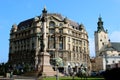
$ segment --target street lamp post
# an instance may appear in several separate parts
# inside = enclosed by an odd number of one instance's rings
[[[59,75],[58,67],[58,63],[56,66],[56,73],[57,71],[56,76],[56,80],[59,80],[59,76],[58,73]]]
[[[56,63],[56,70],[57,72],[56,76],[56,80],[59,80],[59,75],[58,64],[58,60],[57,62],[58,57],[57,56]]]

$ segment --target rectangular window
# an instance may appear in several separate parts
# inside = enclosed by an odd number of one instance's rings
[[[75,39],[73,39],[73,43],[75,43]]]
[[[35,37],[32,37],[31,40],[33,43],[35,41]]]
[[[68,44],[68,50],[70,50],[70,44]]]
[[[32,43],[32,49],[34,49],[34,43]]]
[[[76,46],[76,52],[78,52],[78,46]]]
[[[84,46],[86,46],[85,40],[84,42]]]
[[[59,33],[62,34],[63,32],[62,28],[61,30],[60,28]]]
[[[86,52],[86,47],[84,47],[84,52]]]
[[[49,48],[51,49],[55,48],[55,41],[53,37],[49,37]]]
[[[83,52],[81,50],[81,47],[79,47],[79,52]]]
[[[63,45],[61,41],[59,44],[59,49],[62,50],[63,49]]]
[[[49,29],[49,33],[52,34],[54,33],[54,30],[53,29]]]
[[[71,32],[72,31],[68,30],[68,34],[71,34]]]
[[[68,37],[68,42],[70,42],[70,37]]]
[[[75,51],[75,46],[73,46],[73,51]]]
[[[79,45],[83,44],[82,43],[81,39],[79,42]]]
[[[78,44],[78,40],[76,40],[76,44]]]

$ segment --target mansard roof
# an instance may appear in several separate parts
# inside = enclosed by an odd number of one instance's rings
[[[113,46],[108,46],[104,49],[107,51],[116,51],[116,48],[115,50]]]
[[[76,22],[65,17],[60,14],[56,13],[47,13],[46,7],[42,10],[42,14],[39,16],[37,16],[37,20],[38,18],[37,22],[39,19],[39,21],[43,20],[41,19],[46,16],[46,18],[48,18],[52,17],[60,22],[64,22],[65,24],[68,23],[69,23],[70,26],[73,26],[71,27],[78,30],[82,30],[86,31],[83,24],[79,24]],[[35,18],[31,18],[31,19],[26,20],[19,23],[18,26],[18,30],[21,30],[23,28],[31,27],[33,24],[35,20]]]
[[[120,52],[120,43],[116,42],[111,42],[100,52],[107,51],[116,51]]]
[[[47,13],[47,16],[55,16],[58,17],[62,22],[64,19],[64,18],[61,14],[55,13]]]
[[[18,30],[22,27],[28,27],[32,26],[33,20],[35,19],[32,18],[27,20],[26,20],[19,23],[18,26]]]
[[[118,51],[120,52],[120,43],[118,42],[111,42],[112,47]]]
[[[32,25],[34,22],[34,18],[32,18],[27,20],[26,20],[19,23],[18,26],[18,30],[22,27],[28,27],[32,26]],[[73,27],[76,29],[80,30],[81,29],[84,29],[84,26],[82,26],[82,28],[81,27],[81,23],[80,25],[74,21],[70,20],[71,19],[66,18],[68,23]],[[47,13],[47,16],[51,16],[55,18],[61,22],[64,22],[65,16],[64,18],[61,14],[53,13]],[[41,18],[42,14],[41,16],[37,16],[41,21]]]

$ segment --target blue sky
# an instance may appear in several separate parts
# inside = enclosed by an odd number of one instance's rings
[[[19,24],[19,22],[20,22],[27,19],[32,18],[41,14],[41,12],[44,6],[46,6],[49,13],[59,13],[64,16],[67,17],[72,20],[79,23],[83,23],[87,31],[89,36],[90,46],[90,57],[95,56],[94,49],[94,31],[98,30],[97,29],[97,23],[99,15],[101,15],[102,19],[104,22],[104,28],[108,30],[109,36],[109,37],[111,40],[111,42],[120,42],[120,8],[120,0],[1,0],[0,3],[0,63],[3,62],[7,62],[8,58],[9,48],[9,35],[11,27],[14,23]]]

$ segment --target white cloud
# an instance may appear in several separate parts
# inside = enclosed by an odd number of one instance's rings
[[[95,57],[95,48],[94,39],[93,38],[89,38],[89,43],[90,55],[91,57]]]
[[[110,37],[111,42],[120,42],[120,31],[114,31],[110,34],[109,38]]]

